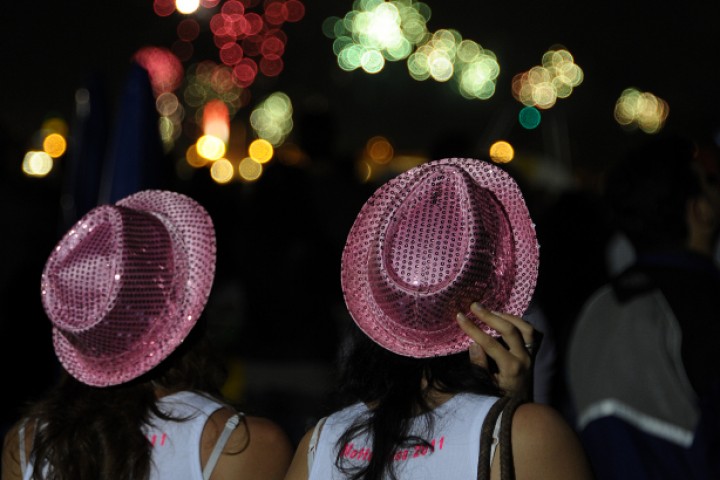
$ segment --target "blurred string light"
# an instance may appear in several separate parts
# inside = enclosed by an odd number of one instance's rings
[[[581,84],[584,78],[584,74],[582,70],[574,61],[572,54],[566,48],[560,47],[556,49],[549,49],[542,57],[541,64],[533,67],[528,71],[515,75],[512,81],[512,93],[515,99],[526,106],[541,109],[548,109],[553,107],[559,99],[563,99],[569,97],[575,88]]]
[[[662,129],[669,114],[669,108],[667,102],[651,93],[647,92],[642,92],[635,88],[627,88],[622,92],[615,105],[614,112],[614,119],[622,126],[631,129],[638,128],[644,132],[650,134],[658,133]]]
[[[494,93],[500,68],[494,53],[481,47],[477,42],[463,38],[456,29],[441,29],[431,34],[426,27],[432,12],[425,3],[409,0],[356,0],[352,9],[343,18],[329,17],[323,22],[323,33],[333,40],[333,50],[337,58],[338,66],[345,71],[360,69],[372,74],[382,71],[386,61],[392,62],[405,60],[410,77],[419,81],[430,79],[440,82],[446,82],[452,79],[460,94],[467,99],[489,99]]]
[[[45,120],[35,135],[34,147],[25,153],[21,166],[23,173],[28,176],[35,177],[45,177],[51,172],[55,165],[55,160],[60,158],[66,153],[67,147],[68,126],[65,120],[59,117],[53,116]]]

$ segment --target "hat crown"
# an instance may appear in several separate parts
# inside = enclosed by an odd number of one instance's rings
[[[53,326],[53,341],[56,355],[67,371],[81,382],[96,386],[116,385],[134,379],[152,369],[182,343],[197,321],[207,301],[214,277],[216,253],[215,234],[211,218],[202,206],[188,196],[169,191],[145,190],[131,195],[112,205],[99,206],[91,210],[64,235],[46,262],[41,281],[43,306]]]
[[[415,357],[426,357],[451,354],[467,348],[471,341],[454,321],[458,312],[464,312],[489,335],[499,336],[497,332],[472,315],[470,303],[477,301],[487,308],[521,316],[529,304],[535,286],[539,253],[534,227],[519,187],[509,174],[495,165],[476,159],[448,158],[422,164],[395,177],[384,184],[366,201],[349,232],[342,257],[341,286],[348,310],[356,324],[371,338],[384,347],[398,354]]]
[[[183,276],[187,268],[176,268],[176,263],[182,261],[183,255],[177,255],[171,239],[171,230],[159,217],[151,213],[118,206],[103,206],[96,209],[67,234],[68,241],[60,245],[48,262],[43,278],[43,302],[53,325],[88,355],[108,356],[123,351],[154,327],[153,323],[166,316],[176,315],[177,304],[184,282],[178,275]]]
[[[502,206],[490,190],[478,187],[467,172],[455,166],[448,165],[432,170],[427,170],[406,186],[406,191],[396,197],[398,202],[388,205],[389,213],[385,233],[377,237],[374,254],[370,257],[370,284],[379,307],[391,318],[396,319],[401,326],[424,331],[433,331],[447,327],[448,316],[465,309],[471,301],[482,300],[492,307],[500,306],[508,297],[514,273],[511,231]]]

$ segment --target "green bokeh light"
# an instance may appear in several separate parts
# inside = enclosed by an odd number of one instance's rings
[[[537,108],[533,107],[523,107],[518,116],[519,124],[524,128],[530,130],[534,129],[538,127],[541,121],[541,116],[540,112]]]

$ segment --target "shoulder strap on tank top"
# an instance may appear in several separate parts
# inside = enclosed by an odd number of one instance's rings
[[[312,464],[314,460],[314,455],[316,450],[320,432],[327,418],[328,417],[322,417],[318,422],[314,428],[309,444],[308,448],[307,457],[307,468],[309,473]]]
[[[208,480],[209,479],[222,451],[230,436],[238,425],[243,414],[237,412],[228,419],[222,432],[217,441],[205,466],[203,470],[203,476],[204,480]]]
[[[21,474],[24,477],[27,466],[27,460],[25,446],[25,421],[23,420],[19,427],[18,432],[19,459],[20,462]]]

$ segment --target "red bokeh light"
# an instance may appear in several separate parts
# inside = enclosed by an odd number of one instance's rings
[[[155,13],[159,16],[164,17],[170,16],[171,14],[175,12],[175,4],[174,0],[154,0],[153,5],[153,9]]]
[[[233,68],[233,72],[236,83],[243,88],[247,88],[254,82],[258,69],[257,64],[252,59],[245,57]]]
[[[198,23],[195,19],[191,18],[186,18],[179,23],[177,27],[177,33],[179,38],[184,41],[189,42],[195,40],[198,36],[200,31],[200,27]]]
[[[181,61],[168,49],[160,47],[146,46],[137,51],[133,57],[134,60],[148,71],[153,91],[156,96],[160,95],[161,93],[172,92],[180,86],[184,73]]]
[[[282,1],[278,0],[272,0],[266,4],[264,13],[264,17],[266,22],[271,25],[280,25],[286,21],[288,17],[288,12],[286,6]]]
[[[219,57],[222,63],[226,65],[231,66],[237,64],[243,57],[244,53],[242,47],[236,43],[227,43],[221,47],[219,51]]]
[[[305,7],[303,3],[298,0],[288,0],[285,4],[288,13],[287,22],[296,22],[300,20],[304,17],[305,13]]]
[[[278,38],[274,36],[267,36],[263,41],[260,47],[260,54],[264,57],[271,59],[280,57],[283,55],[285,47],[284,43]]]
[[[281,57],[277,57],[273,58],[265,57],[260,60],[260,70],[262,74],[268,77],[272,77],[276,76],[280,74],[284,67],[284,63]]]

